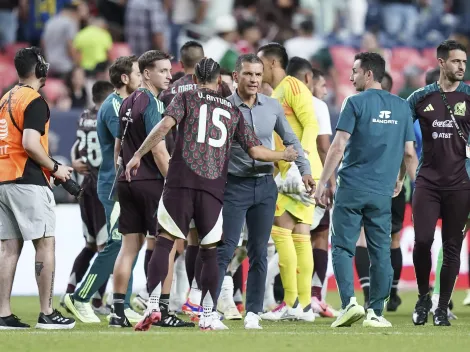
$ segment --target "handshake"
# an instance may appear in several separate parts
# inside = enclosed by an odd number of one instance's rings
[[[306,206],[315,205],[315,200],[311,198],[310,194],[306,189],[303,181],[297,166],[292,162],[289,169],[287,172],[285,179],[282,178],[280,173],[275,177],[275,181],[277,185],[278,192],[286,195],[287,196],[300,202]]]

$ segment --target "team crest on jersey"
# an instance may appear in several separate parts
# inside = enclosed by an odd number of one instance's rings
[[[456,104],[455,105],[454,110],[454,114],[460,116],[465,116],[466,110],[466,105],[465,100],[464,102],[460,102]]]

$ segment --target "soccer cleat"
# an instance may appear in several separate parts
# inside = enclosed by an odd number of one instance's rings
[[[189,298],[188,298],[182,308],[183,313],[192,316],[197,316],[200,310],[201,306],[197,304],[192,303]]]
[[[415,326],[416,325],[425,325],[427,322],[429,313],[432,307],[432,302],[430,297],[429,294],[425,294],[427,295],[420,296],[415,306],[415,309],[412,316],[412,320]]]
[[[200,319],[199,322],[199,326],[200,330],[204,331],[213,330],[228,330],[228,327],[224,324],[222,323],[221,318],[218,312],[213,312],[209,314],[203,314]]]
[[[64,302],[68,310],[79,320],[84,323],[100,323],[101,321],[98,316],[96,316],[90,303],[88,302],[83,302],[75,301],[72,294],[66,294],[64,298]]]
[[[368,309],[366,318],[363,322],[363,327],[384,328],[392,327],[392,324],[382,316],[377,316],[374,311],[373,309]]]
[[[222,286],[217,305],[218,312],[224,315],[225,319],[230,320],[241,320],[242,318],[233,299],[233,293],[234,289],[233,278],[227,274],[224,278]]]
[[[158,309],[152,309],[148,308],[144,314],[143,319],[137,323],[135,327],[135,331],[148,331],[153,324],[161,320],[161,313]]]
[[[236,303],[237,310],[238,310],[241,315],[245,310],[245,308],[242,302],[237,302],[239,303]]]
[[[111,314],[111,308],[105,305],[99,306],[101,307],[96,307],[92,305],[92,308],[96,315],[109,316],[107,315]]]
[[[435,326],[451,326],[450,321],[449,323],[448,315],[446,311],[440,308],[437,308],[435,311],[433,318],[434,327]]]
[[[10,316],[4,317],[0,317],[0,330],[17,330],[26,329],[30,328],[30,325],[21,322],[19,318],[16,315],[12,314]]]
[[[449,307],[447,313],[448,320],[457,320],[458,318],[450,309]]]
[[[317,314],[322,317],[332,318],[336,316],[335,313],[337,314],[337,312],[335,311],[330,307],[323,301],[319,301],[317,297],[311,297],[311,308],[312,306],[313,313]]]
[[[195,327],[195,324],[192,322],[187,322],[179,318],[175,313],[171,312],[167,313],[168,312],[161,311],[162,316],[160,321],[156,322],[152,324],[153,326],[166,327]]]
[[[133,300],[132,302],[135,307],[143,311],[145,311],[147,308],[149,296],[146,290],[144,289],[145,290],[141,290]]]
[[[261,319],[270,321],[291,320],[297,320],[301,314],[297,308],[299,305],[297,304],[296,308],[290,307],[284,302],[283,301],[280,305],[273,310],[265,313],[261,314]]]
[[[386,308],[387,312],[393,312],[397,311],[397,309],[401,304],[402,303],[401,298],[397,295],[393,295],[395,296],[390,296],[389,300],[387,303]]]
[[[263,329],[259,322],[262,320],[260,316],[252,312],[248,312],[244,320],[244,328],[247,329]]]
[[[128,319],[125,315],[122,317],[118,316],[116,313],[112,312],[110,315],[109,323],[108,326],[114,328],[132,328],[132,324],[130,323]]]
[[[143,315],[142,315],[138,313],[132,309],[130,308],[128,308],[124,311],[127,318],[131,323],[137,323],[143,319]]]
[[[331,327],[335,328],[336,327],[348,327],[359,320],[365,316],[365,312],[364,308],[357,303],[356,297],[351,297],[350,302],[346,307],[339,312],[339,315],[336,320],[332,323]]]
[[[302,321],[309,322],[313,323],[315,320],[315,315],[310,305],[308,305],[300,314],[298,320]]]
[[[61,313],[58,310],[54,309],[53,313],[49,315],[45,315],[44,313],[40,313],[38,320],[38,322],[35,327],[38,329],[55,330],[59,330],[74,329],[76,321],[72,318],[63,317]]]
[[[467,290],[467,295],[463,301],[463,305],[470,306],[470,289]]]

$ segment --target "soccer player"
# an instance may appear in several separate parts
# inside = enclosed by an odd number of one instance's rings
[[[413,199],[413,216],[415,228],[415,243],[413,253],[413,259],[418,286],[419,296],[412,318],[415,325],[424,325],[427,321],[432,302],[429,291],[429,277],[431,269],[431,250],[437,219],[442,216],[443,263],[440,275],[440,294],[438,306],[434,313],[433,322],[435,326],[450,326],[447,313],[448,306],[460,266],[460,254],[466,221],[470,212],[470,171],[466,165],[470,157],[470,148],[467,141],[470,129],[470,120],[466,105],[469,100],[470,88],[462,82],[466,68],[467,54],[464,46],[450,39],[441,43],[436,50],[440,69],[440,76],[438,81],[414,92],[408,99],[414,120],[419,120],[423,139],[423,146]]]
[[[85,323],[99,323],[100,319],[94,313],[89,302],[91,298],[108,279],[113,270],[115,261],[121,247],[121,236],[116,225],[119,215],[119,203],[109,198],[115,177],[117,158],[120,145],[115,143],[119,130],[119,111],[122,101],[138,88],[141,83],[141,77],[136,56],[125,56],[117,59],[111,66],[109,70],[111,82],[116,90],[107,97],[98,111],[97,120],[97,131],[102,157],[102,162],[98,175],[97,194],[105,210],[108,238],[105,249],[99,253],[87,275],[75,293],[65,295],[64,302],[68,309],[81,321]],[[132,310],[130,306],[130,298],[132,287],[132,279],[131,277],[126,297],[125,306],[125,313],[130,322],[137,322],[141,319],[140,315]]]
[[[391,254],[391,263],[393,270],[393,280],[389,299],[387,302],[386,310],[390,312],[396,311],[401,302],[401,300],[397,293],[399,281],[401,274],[403,262],[402,252],[400,246],[401,231],[403,226],[404,216],[406,203],[405,194],[405,189],[402,189],[398,196],[392,198],[392,206],[391,211],[392,215]],[[364,294],[364,307],[367,311],[369,304],[370,280],[369,273],[370,263],[365,234],[364,227],[361,227],[361,233],[356,246],[355,265],[361,287]],[[381,85],[383,90],[390,92],[393,86],[393,81],[391,76],[386,72],[382,80]]]
[[[108,237],[106,226],[106,218],[104,208],[97,195],[97,187],[98,173],[102,160],[102,156],[96,128],[98,110],[108,95],[112,93],[114,88],[109,81],[97,81],[92,88],[92,98],[95,105],[90,109],[86,109],[80,116],[77,132],[77,140],[72,149],[72,167],[80,174],[84,176],[81,186],[84,190],[83,196],[79,200],[81,216],[83,223],[83,228],[86,244],[74,262],[65,294],[74,293],[76,286],[83,278],[95,253],[103,250]],[[108,307],[101,305],[107,284],[106,280],[97,293],[98,297],[92,299],[92,307],[96,314],[107,315],[111,312]],[[65,307],[62,296],[61,307]]]
[[[151,294],[149,306],[142,321],[136,326],[136,330],[148,330],[153,322],[160,319],[159,302],[161,284],[168,272],[168,256],[176,238],[185,238],[189,230],[189,222],[194,219],[200,241],[200,254],[202,265],[200,281],[202,293],[203,314],[198,322],[202,330],[219,330],[228,328],[221,322],[217,312],[213,312],[218,282],[218,273],[216,244],[222,239],[222,206],[228,163],[232,141],[236,140],[253,159],[269,161],[287,160],[292,162],[297,156],[297,152],[289,148],[282,152],[275,152],[263,147],[237,107],[215,92],[220,81],[220,65],[213,60],[205,58],[196,65],[195,74],[198,89],[177,94],[170,105],[165,111],[165,117],[152,131],[126,167],[126,175],[129,181],[136,172],[143,156],[164,138],[173,126],[179,124],[175,150],[172,156],[162,198],[158,208],[158,219],[160,230],[154,255],[159,260],[157,264],[149,266],[149,271],[155,270],[155,274],[148,275],[153,279],[148,284]]]
[[[188,41],[180,48],[180,62],[184,70],[184,76],[176,81],[166,90],[159,95],[159,99],[164,103],[165,107],[168,107],[176,94],[188,91],[195,90],[197,86],[194,81],[195,66],[205,55],[201,44],[194,41]],[[192,315],[198,314],[200,306],[199,305],[201,298],[201,292],[197,283],[196,276],[200,276],[200,272],[195,273],[195,269],[201,267],[200,265],[196,266],[196,262],[198,258],[199,246],[197,233],[192,222],[187,240],[187,245],[185,257],[185,261],[187,277],[191,288],[187,299],[182,308],[185,313]],[[174,149],[174,142],[176,138],[176,128],[173,128],[172,133],[166,136],[166,141],[167,147],[171,154]],[[217,88],[218,93],[223,97],[227,97],[233,94],[225,82],[221,81]]]
[[[168,170],[169,155],[164,142],[159,144],[152,149],[153,156],[147,155],[143,157],[141,167],[138,174],[134,178],[132,183],[127,182],[124,173],[118,176],[118,184],[117,189],[121,210],[119,220],[119,231],[124,237],[122,246],[116,261],[113,274],[114,280],[113,314],[108,325],[116,327],[132,327],[124,313],[125,294],[134,262],[143,244],[147,232],[151,237],[156,235],[157,225],[154,217],[163,189],[164,179]],[[164,111],[163,103],[156,98],[162,90],[168,88],[171,77],[171,56],[158,50],[151,50],[139,57],[138,62],[142,78],[142,83],[141,87],[124,100],[120,110],[120,130],[117,140],[122,147],[120,154],[122,158],[122,165],[126,164],[141,145],[147,135],[161,119],[161,115]],[[162,314],[161,326],[176,327],[187,326],[187,323],[178,318],[173,314],[169,314],[169,297],[160,300],[160,310]]]
[[[262,319],[269,320],[300,319],[313,322],[315,317],[311,307],[311,283],[313,271],[312,245],[310,239],[310,226],[312,222],[315,205],[307,205],[287,195],[280,193],[277,200],[275,216],[271,234],[279,256],[280,272],[284,290],[284,302],[274,310],[261,315]],[[272,97],[277,99],[283,107],[287,119],[308,157],[311,167],[313,180],[319,180],[322,165],[316,147],[316,140],[318,133],[318,124],[316,119],[312,102],[312,94],[304,83],[294,77],[286,75],[288,57],[285,48],[277,43],[271,43],[259,48],[258,55],[264,63],[263,81],[269,84],[273,89]],[[294,171],[294,167],[287,163],[281,161],[278,165],[281,177],[287,180]],[[284,148],[280,139],[276,138],[276,151]],[[313,191],[313,184],[307,191]]]
[[[352,259],[362,223],[364,226],[371,263],[371,286],[370,307],[362,326],[371,327],[391,327],[391,323],[382,316],[385,300],[389,295],[393,273],[390,261],[391,205],[392,196],[401,192],[406,169],[413,175],[414,136],[413,125],[408,105],[406,101],[381,89],[381,81],[385,72],[385,61],[379,54],[366,52],[356,55],[352,71],[351,80],[359,93],[349,97],[344,101],[337,126],[337,131],[327,156],[324,168],[315,193],[315,200],[320,204],[325,191],[325,185],[342,159],[342,164],[338,172],[338,185],[332,217],[332,252],[334,272],[342,303],[342,309],[332,327],[350,326],[365,315],[364,308],[357,303],[354,291],[354,283]]]

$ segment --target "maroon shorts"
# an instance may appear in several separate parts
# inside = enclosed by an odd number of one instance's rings
[[[325,231],[325,230],[329,230],[330,222],[330,211],[328,210],[326,210],[324,214],[317,227],[313,230],[311,230],[311,235],[316,234]]]
[[[120,206],[119,227],[119,232],[124,235],[131,233],[138,233],[155,236],[157,232],[157,220],[155,216],[156,211],[162,194],[164,182],[163,180],[141,180],[130,182],[118,182],[117,192]]]
[[[207,191],[187,188],[173,188],[165,187],[163,193],[158,209],[158,220],[159,230],[164,231],[176,237],[185,239],[190,229],[190,223],[193,218],[202,246],[215,243],[220,241],[222,237],[222,202]]]
[[[79,203],[85,239],[89,243],[95,243],[99,245],[106,243],[107,237],[106,221],[105,210],[96,193],[96,188],[94,192],[84,192],[83,196],[79,199]]]

